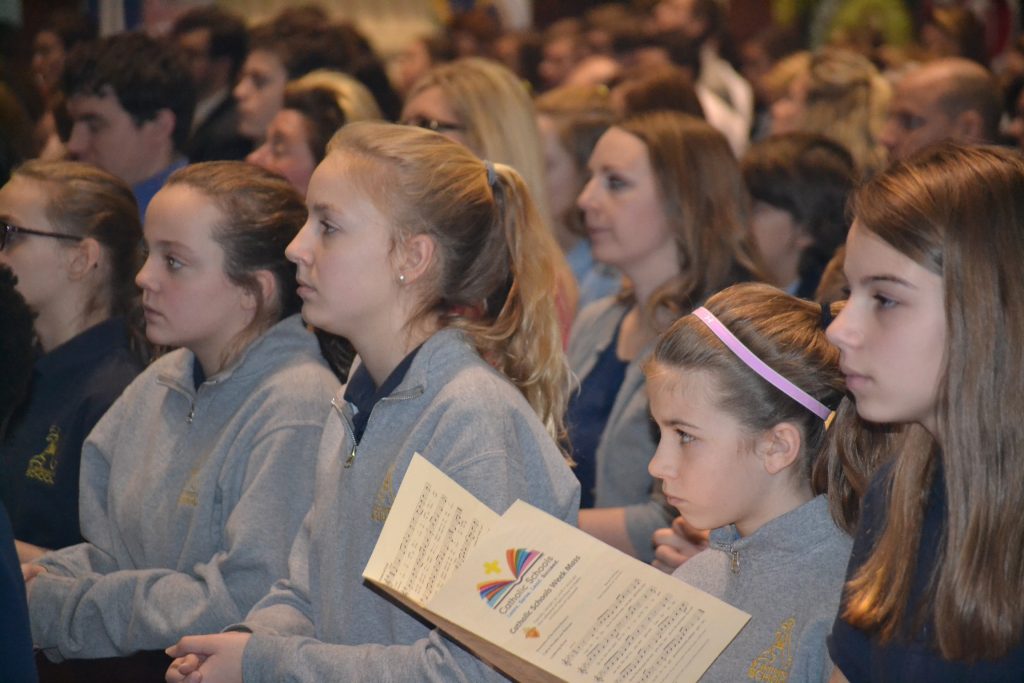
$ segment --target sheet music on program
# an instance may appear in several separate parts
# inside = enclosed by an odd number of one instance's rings
[[[404,478],[412,482],[423,482],[415,497],[398,497],[388,516],[388,520],[364,573],[424,605],[461,565],[470,549],[475,546],[480,537],[498,520],[498,515],[454,482],[426,476],[421,472],[423,458],[414,458]],[[391,524],[392,518],[401,523]]]

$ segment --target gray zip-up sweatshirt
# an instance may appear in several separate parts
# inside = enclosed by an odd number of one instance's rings
[[[82,456],[80,510],[84,543],[47,554],[40,562],[49,571],[35,578],[29,594],[33,641],[52,659],[105,657],[170,646],[182,635],[216,631],[242,618],[278,577],[286,575],[290,545],[311,503],[317,447],[330,400],[339,383],[322,359],[315,338],[295,315],[277,324],[249,346],[239,361],[194,388],[192,352],[181,349],[164,356],[139,375],[87,437]]]
[[[372,409],[362,440],[354,446],[351,425],[351,408],[339,397],[324,429],[313,507],[296,541],[290,562],[290,579],[281,582],[252,610],[243,627],[254,632],[243,654],[243,679],[248,683],[288,681],[446,681],[481,681],[500,678],[495,672],[454,643],[362,583],[361,576],[413,454],[417,451],[491,508],[502,513],[518,497],[572,524],[576,523],[580,488],[559,450],[519,391],[475,353],[459,331],[446,329],[435,334],[420,349],[400,385]]]
[[[769,522],[748,537],[740,538],[733,526],[713,530],[709,547],[680,566],[674,576],[750,614],[752,618],[700,681],[734,682],[748,680],[788,683],[827,681],[831,668],[825,642],[838,606],[853,540],[833,524],[825,496],[819,496],[796,509]]]
[[[665,503],[659,480],[652,478],[648,471],[648,464],[653,457],[657,446],[650,418],[642,366],[654,348],[653,341],[628,364],[624,378],[601,436],[596,455],[595,507],[624,507],[627,532],[639,559],[647,563],[654,559],[653,534],[657,529],[670,525],[677,512]],[[581,379],[591,372],[601,351],[610,343],[620,322],[631,304],[621,302],[615,297],[608,297],[592,304],[581,312],[572,330],[568,351],[570,366]]]

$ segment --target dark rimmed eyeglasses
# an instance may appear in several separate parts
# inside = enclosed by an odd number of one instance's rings
[[[0,252],[5,249],[11,236],[15,234],[23,234],[47,237],[66,240],[77,241],[81,241],[84,237],[75,235],[42,231],[26,228],[6,223],[0,223]]]
[[[430,119],[423,117],[413,117],[400,122],[404,125],[412,126],[434,131],[440,133],[464,131],[466,126],[452,122],[441,121],[434,119]]]

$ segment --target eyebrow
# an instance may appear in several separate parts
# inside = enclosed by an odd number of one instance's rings
[[[672,419],[665,422],[666,426],[675,428],[676,427],[683,427],[689,430],[693,430],[700,431],[700,427],[696,425],[687,422],[683,420],[676,419]]]
[[[310,212],[320,215],[334,213],[338,213],[338,209],[333,205],[323,202],[314,202],[309,208]]]
[[[860,278],[859,282],[863,285],[879,283],[890,283],[913,289],[918,289],[915,285],[904,279],[894,275],[884,274],[878,275],[870,275]]]
[[[188,255],[193,255],[193,250],[183,243],[171,240],[157,240],[151,245],[147,240],[146,244],[151,248],[149,249],[158,248],[164,250],[171,249],[181,251]]]

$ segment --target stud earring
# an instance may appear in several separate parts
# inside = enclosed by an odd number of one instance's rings
[[[404,284],[406,279],[404,274],[400,273],[398,276],[398,280],[400,284]]]

